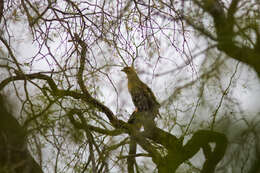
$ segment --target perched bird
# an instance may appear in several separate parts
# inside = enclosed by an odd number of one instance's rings
[[[158,115],[159,115],[159,109],[160,105],[157,101],[155,96],[150,88],[144,83],[140,80],[135,71],[132,67],[126,67],[121,70],[121,71],[125,72],[127,76],[128,80],[128,89],[130,94],[132,98],[132,100],[138,112],[143,112],[150,113],[147,115],[151,115],[153,119]]]
[[[133,68],[129,67],[126,67],[121,70],[126,73],[128,80],[128,89],[130,94],[132,98],[132,100],[137,110],[133,112],[128,121],[128,123],[133,125],[134,129],[137,131],[139,131],[142,125],[143,123],[144,125],[144,129],[146,125],[146,122],[151,122],[148,124],[154,124],[154,119],[158,114],[159,116],[159,110],[160,104],[157,102],[155,97],[151,89],[144,83],[140,80]],[[131,135],[130,139],[129,148],[129,156],[127,160],[128,166],[128,172],[134,172],[134,165],[136,161],[135,159],[137,143]]]

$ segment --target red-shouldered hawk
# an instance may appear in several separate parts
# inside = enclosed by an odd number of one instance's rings
[[[128,82],[128,89],[130,94],[132,98],[132,100],[137,110],[133,112],[128,121],[128,123],[135,125],[133,126],[138,132],[141,127],[143,123],[144,124],[144,128],[147,127],[152,127],[149,125],[154,125],[154,121],[153,121],[156,115],[159,115],[159,110],[160,104],[157,102],[155,97],[151,89],[145,84],[140,80],[133,68],[130,67],[126,67],[121,70],[127,74]],[[131,136],[129,146],[129,156],[127,160],[128,166],[128,172],[134,172],[134,167],[136,151],[136,142]]]
[[[132,67],[126,67],[121,70],[127,74],[128,82],[128,89],[132,98],[132,100],[138,112],[146,112],[153,116],[152,118],[153,118],[158,115],[159,115],[159,109],[160,105],[157,101],[152,91],[146,84],[141,81]]]

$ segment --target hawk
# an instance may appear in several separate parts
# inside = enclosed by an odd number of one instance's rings
[[[133,102],[137,110],[137,112],[145,112],[152,116],[153,120],[158,114],[159,116],[159,109],[160,105],[157,101],[155,96],[150,88],[144,83],[140,80],[137,74],[133,68],[131,67],[126,67],[121,70],[121,71],[125,72],[127,76],[128,80],[128,89],[131,96]]]
[[[144,129],[147,124],[154,124],[153,120],[158,114],[159,116],[159,109],[160,105],[157,101],[152,91],[146,84],[141,81],[132,67],[126,67],[121,70],[126,73],[128,80],[128,89],[131,96],[133,102],[137,110],[133,112],[128,121],[128,123],[133,124],[133,126],[138,132],[141,127],[143,123],[144,125]],[[137,148],[136,141],[131,137],[130,136],[129,151],[129,156],[127,160],[128,166],[128,172],[134,172],[134,168],[136,151],[136,146]]]

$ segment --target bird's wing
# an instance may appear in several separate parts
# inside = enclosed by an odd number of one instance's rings
[[[140,111],[158,110],[158,109],[160,106],[151,90],[148,86],[143,83],[137,83],[136,85],[129,90],[130,91],[133,102],[136,108]]]
[[[160,107],[160,105],[156,99],[156,98],[153,92],[152,91],[146,84],[142,83],[143,85],[143,89],[144,87],[145,92],[147,95],[147,97],[153,100],[155,104],[157,104],[158,107]]]
[[[134,104],[139,111],[148,110],[149,110],[149,100],[148,95],[144,90],[142,87],[138,86],[137,86],[133,88],[132,88],[130,92],[131,94],[132,99]]]

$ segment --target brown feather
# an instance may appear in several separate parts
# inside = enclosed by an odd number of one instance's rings
[[[131,96],[134,104],[138,111],[142,112],[143,111],[147,112],[148,111],[154,116],[158,115],[159,113],[159,109],[160,105],[157,101],[155,96],[150,88],[144,83],[140,80],[133,68],[129,67],[125,67],[122,71],[126,73],[127,74],[128,82],[128,89]]]

